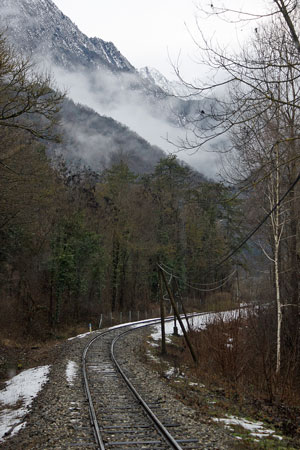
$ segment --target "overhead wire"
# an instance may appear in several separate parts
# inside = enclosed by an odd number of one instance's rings
[[[192,285],[197,286],[212,286],[212,285],[221,283],[225,280],[226,280],[228,276],[227,276],[223,278],[224,279],[213,281],[215,282],[203,283],[195,282],[191,283]],[[159,263],[170,271],[174,271],[172,270],[174,269],[161,262]],[[180,277],[173,274],[172,274],[175,279],[176,278],[180,279]]]
[[[252,231],[247,234],[239,244],[239,245],[229,252],[219,263],[212,267],[206,270],[205,273],[208,273],[219,268],[235,254],[239,250],[246,244],[257,231],[261,228],[271,215],[279,206],[300,180],[300,171],[297,177],[284,194],[279,200]],[[233,276],[236,271],[236,269],[227,277],[223,284],[223,280],[220,280],[221,284],[216,287],[208,289],[202,289],[192,285],[184,281],[183,279],[171,272],[169,272],[160,264],[158,264],[158,267],[170,276],[170,282],[172,279],[172,277],[179,280],[184,284],[192,289],[202,292],[208,292],[216,290],[221,288]],[[173,270],[166,265],[162,264],[170,270]],[[214,281],[211,285],[215,284]],[[204,285],[210,285],[209,283]],[[199,282],[195,284],[200,284]]]
[[[188,283],[185,284],[192,289],[196,290],[200,292],[211,292],[219,289],[225,285],[233,276],[237,271],[236,268],[222,283],[217,286],[216,286],[212,288],[205,289],[203,288],[199,288],[195,286],[191,285]]]
[[[245,237],[236,248],[235,248],[225,257],[215,266],[210,269],[207,270],[209,271],[216,270],[235,254],[240,248],[244,246],[249,239],[258,231],[271,215],[280,205],[287,196],[300,180],[300,171],[298,175],[298,176],[292,184],[285,193],[274,206],[266,215],[254,229],[245,236]]]
[[[181,281],[183,285],[187,286],[192,289],[196,290],[200,292],[209,292],[214,291],[219,289],[227,283],[233,276],[236,272],[236,269],[229,275],[228,276],[222,283],[217,286],[216,287],[207,289],[199,288],[185,281],[181,278],[180,277],[170,273],[159,264],[158,263],[158,267],[162,270],[168,275],[173,275],[174,278],[177,279]]]

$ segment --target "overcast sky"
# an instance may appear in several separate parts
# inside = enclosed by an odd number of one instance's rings
[[[183,75],[191,81],[199,76],[199,67],[195,62],[197,51],[187,28],[196,36],[195,25],[196,5],[210,8],[211,0],[87,0],[53,0],[56,5],[86,34],[90,37],[96,36],[108,41],[112,41],[126,58],[137,68],[148,66],[157,68],[169,79],[175,78],[168,54],[170,55],[172,61],[176,61],[180,53],[181,68]],[[199,19],[199,24],[202,30],[208,35],[212,35],[222,43],[233,44],[237,37],[241,40],[248,33],[246,24],[230,25],[218,20],[209,20]],[[231,7],[239,9],[247,7],[256,8],[267,0],[226,0]],[[255,25],[250,24],[250,30],[253,30]],[[220,0],[214,0],[216,4]]]

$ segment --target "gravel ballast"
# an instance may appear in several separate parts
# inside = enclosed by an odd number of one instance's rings
[[[90,423],[88,405],[83,386],[81,363],[83,349],[95,333],[91,333],[83,337],[66,341],[57,348],[57,356],[56,361],[51,367],[49,380],[33,402],[32,408],[25,418],[26,426],[15,435],[7,439],[0,445],[0,449],[10,450],[27,449],[53,449],[96,448],[92,429]],[[151,369],[141,357],[139,349],[146,333],[145,331],[134,331],[118,344],[118,353],[121,361],[133,376],[137,384],[146,377],[149,388],[154,394],[163,398],[169,415],[176,423],[184,423],[189,436],[197,437],[203,449],[232,449],[236,441],[230,434],[218,426],[202,423],[199,413],[176,399],[172,388],[159,373]]]

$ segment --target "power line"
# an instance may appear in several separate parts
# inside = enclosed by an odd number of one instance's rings
[[[285,193],[275,205],[269,212],[255,228],[242,240],[238,246],[234,249],[215,266],[210,269],[209,270],[209,271],[218,269],[221,265],[222,265],[236,253],[240,248],[244,246],[247,241],[258,231],[271,215],[280,205],[289,193],[295,186],[299,181],[300,179],[300,173],[299,173],[296,179]]]
[[[285,193],[274,206],[266,215],[254,229],[246,235],[237,247],[236,247],[226,256],[217,264],[209,269],[208,269],[203,273],[207,273],[217,269],[233,256],[237,251],[241,249],[256,232],[261,228],[271,215],[280,205],[300,180],[300,171],[297,177]],[[175,278],[180,279],[179,277],[173,274],[168,272],[160,266],[162,270],[163,270],[167,273]],[[201,291],[202,290],[186,283],[185,284],[194,289]],[[211,290],[215,290],[218,288],[214,288]],[[228,276],[230,277],[232,275],[232,274]],[[218,287],[219,289],[222,285]],[[206,292],[208,291],[204,290]]]
[[[271,215],[279,206],[300,180],[300,171],[295,180],[288,189],[285,193],[274,206],[265,216],[255,228],[245,236],[238,246],[236,247],[225,257],[216,265],[205,271],[207,273],[217,269],[233,256],[237,251],[241,249],[256,232],[261,228]],[[192,289],[202,292],[208,292],[216,290],[221,288],[233,276],[236,271],[236,269],[227,277],[223,283],[216,287],[208,289],[201,289],[183,281],[180,277],[176,275],[171,272],[169,272],[165,269],[158,263],[158,267],[170,276],[170,282],[173,276],[176,279],[181,280],[183,284],[184,284]],[[165,265],[169,270],[173,270],[172,269]],[[214,282],[210,284],[215,284]],[[223,280],[218,281],[222,282]]]
[[[206,283],[202,283],[196,282],[190,283],[194,286],[211,286],[215,284],[219,284],[226,280],[229,277],[227,276],[223,278],[224,279],[213,281],[215,282]],[[171,271],[173,277],[179,279],[184,280],[178,276],[175,276],[173,272],[173,268],[172,268],[161,262],[160,261],[160,265],[164,267],[170,271]]]
[[[192,289],[196,290],[200,292],[211,292],[219,289],[225,285],[233,276],[236,272],[236,268],[227,278],[224,282],[219,285],[215,287],[206,289],[200,288],[193,286],[188,283],[185,284]]]
[[[180,277],[169,272],[165,269],[159,264],[158,265],[158,266],[163,272],[172,277],[179,280],[186,286],[192,289],[196,290],[200,292],[209,292],[217,290],[224,286],[233,276],[236,272],[236,269],[229,275],[224,279],[220,281],[222,283],[212,288],[207,289],[199,288],[187,282],[186,282],[181,278]]]

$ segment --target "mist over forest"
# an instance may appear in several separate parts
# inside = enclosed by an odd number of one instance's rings
[[[175,96],[156,84],[151,77],[142,76],[116,48],[113,43],[85,36],[70,20],[60,12],[53,3],[49,3],[47,11],[42,5],[40,12],[36,15],[36,5],[26,0],[17,0],[12,7],[10,0],[4,0],[0,7],[3,27],[10,42],[21,52],[27,54],[36,65],[36,70],[51,74],[60,90],[66,91],[68,97],[75,102],[91,108],[100,115],[109,117],[125,125],[155,147],[160,147],[166,154],[175,153],[195,169],[209,177],[215,177],[218,171],[217,156],[209,145],[203,152],[180,152],[180,143],[190,134],[191,140],[194,136],[182,126],[188,118],[197,115],[205,128],[208,119],[200,112],[210,107],[203,101],[199,102],[188,98]],[[106,139],[104,135],[99,141],[99,148],[103,161],[107,161],[108,146],[102,146]],[[109,148],[113,152],[118,151],[119,143],[113,143],[113,133]],[[89,151],[89,159],[82,164],[94,164]],[[99,154],[94,163],[99,167]],[[91,148],[95,147],[91,136]],[[83,151],[82,158],[84,159],[87,153]],[[157,156],[154,150],[153,159]],[[101,135],[101,127],[97,132]]]

